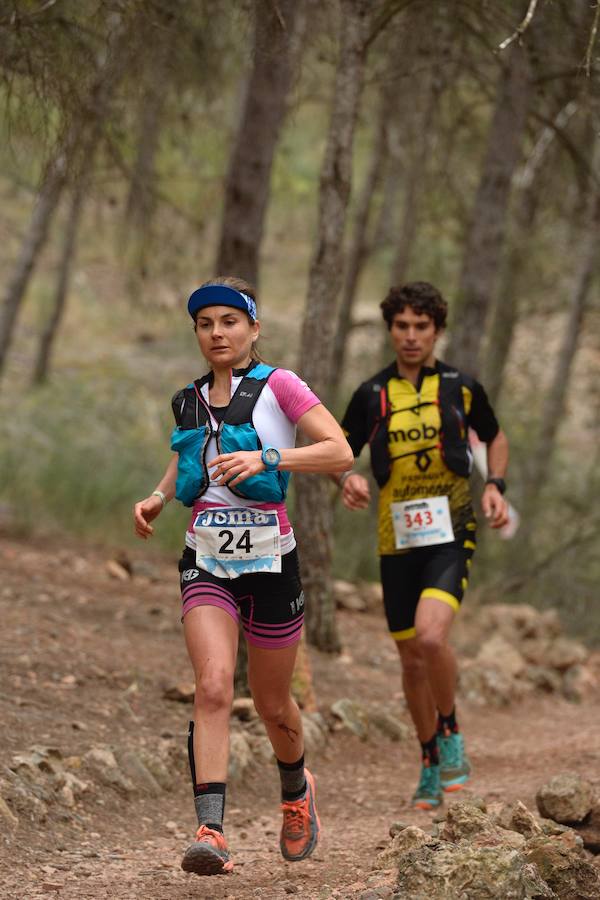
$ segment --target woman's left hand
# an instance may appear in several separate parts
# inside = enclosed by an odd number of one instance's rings
[[[211,475],[211,482],[215,485],[233,487],[238,483],[250,477],[265,471],[265,466],[262,461],[260,451],[237,451],[233,453],[222,454],[213,459],[208,465],[209,470],[214,470]]]

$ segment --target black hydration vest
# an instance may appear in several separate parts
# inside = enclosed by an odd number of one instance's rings
[[[471,474],[473,459],[468,440],[468,431],[462,387],[464,383],[460,371],[438,361],[435,366],[439,378],[438,403],[441,419],[439,448],[445,465],[454,473],[466,478]],[[395,362],[372,378],[373,388],[368,400],[367,419],[372,472],[379,487],[383,487],[389,479],[392,465],[388,447],[388,426],[391,413],[387,386],[390,379],[398,376],[397,366]]]

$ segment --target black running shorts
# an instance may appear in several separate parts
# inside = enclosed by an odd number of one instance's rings
[[[241,621],[244,633],[248,642],[258,647],[274,649],[290,646],[300,640],[304,615],[304,595],[300,579],[297,552],[295,548],[282,556],[282,573],[255,573],[243,575],[234,579],[220,578],[197,567],[195,551],[186,547],[179,562],[179,566],[182,600],[182,618],[196,606],[212,606],[221,608],[237,622]]]
[[[415,637],[415,616],[418,603],[423,594],[448,604],[456,612],[459,608],[467,585],[471,560],[476,547],[476,530],[466,530],[457,534],[455,542],[416,549],[400,554],[380,556],[380,568],[386,617],[392,637],[396,640],[404,640]]]

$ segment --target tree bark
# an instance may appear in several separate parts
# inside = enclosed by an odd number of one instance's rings
[[[364,77],[365,47],[371,4],[366,0],[344,0],[340,3],[341,21],[341,39],[326,151],[320,175],[320,204],[316,247],[311,266],[300,353],[300,372],[324,401],[330,390],[334,330],[336,323],[336,301],[342,278],[342,246],[351,182],[352,157],[355,126]],[[324,477],[296,476],[296,526],[307,605],[307,640],[323,650],[334,652],[340,649],[331,586],[331,547],[332,513],[329,484]]]
[[[9,278],[0,313],[0,377],[3,372],[18,316],[32,272],[47,238],[50,225],[66,181],[67,173],[67,160],[64,152],[60,151],[48,165],[39,191],[29,227],[24,237],[16,264]]]
[[[368,229],[373,197],[379,185],[388,155],[388,133],[389,121],[392,110],[394,97],[392,91],[386,91],[382,96],[379,119],[369,167],[357,207],[353,233],[347,259],[347,267],[341,301],[338,313],[337,328],[334,341],[332,368],[335,373],[343,372],[346,348],[351,326],[352,314],[360,276],[370,253]]]
[[[508,249],[501,268],[500,287],[494,306],[485,355],[484,381],[489,400],[493,406],[497,405],[503,384],[505,369],[518,317],[520,277],[529,258],[530,250],[528,238],[532,231],[540,199],[539,178],[555,137],[555,130],[545,127],[515,184],[514,220],[508,244]],[[570,102],[557,116],[555,121],[556,127],[563,127],[576,110],[576,104]]]
[[[297,0],[278,0],[277,4],[266,0],[255,0],[254,58],[241,118],[230,160],[225,186],[224,208],[216,266],[217,274],[234,274],[257,286],[259,270],[259,257],[270,190],[272,163],[281,128],[287,109],[288,96],[292,83],[294,65],[297,60],[297,38],[295,31],[297,21],[303,22],[301,3]]]
[[[80,178],[73,189],[64,238],[51,314],[40,336],[36,361],[34,367],[32,379],[32,385],[39,385],[47,380],[54,343],[65,312],[73,264],[76,253],[76,243],[80,222],[87,180]]]
[[[539,495],[546,481],[560,423],[563,416],[571,371],[581,333],[585,308],[595,273],[600,252],[600,190],[593,186],[586,226],[579,241],[580,251],[577,269],[575,274],[567,320],[550,388],[543,404],[540,426],[529,464],[523,503],[523,515],[529,522],[528,532],[531,533],[538,506]],[[597,163],[600,156],[600,143],[596,150]],[[597,164],[594,171],[600,171]]]
[[[525,49],[515,44],[509,49],[510,57],[500,77],[481,176],[468,231],[459,289],[460,305],[454,317],[447,356],[449,362],[477,377],[479,373],[480,349],[485,333],[486,320],[493,300],[504,241],[507,214],[512,178],[519,161],[531,91],[531,84]]]
[[[100,64],[85,103],[80,112],[80,120],[68,130],[59,143],[55,155],[46,167],[30,223],[23,240],[18,258],[8,283],[0,311],[0,378],[4,369],[18,316],[33,271],[47,238],[51,222],[67,180],[77,174],[78,167],[85,158],[89,144],[85,137],[96,130],[99,123],[106,118],[109,103],[130,59],[128,47],[131,30],[135,29],[137,20],[135,16],[131,23],[118,31],[104,61]]]

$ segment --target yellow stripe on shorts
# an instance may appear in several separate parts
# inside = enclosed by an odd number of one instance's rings
[[[421,593],[420,598],[429,597],[439,600],[449,605],[455,612],[461,607],[458,599],[448,592],[435,588],[425,588]]]
[[[393,639],[399,641],[405,640],[416,637],[416,630],[415,626],[410,628],[394,632],[390,632]]]

